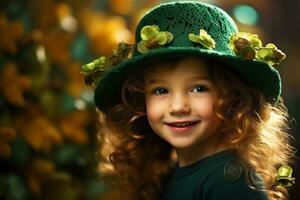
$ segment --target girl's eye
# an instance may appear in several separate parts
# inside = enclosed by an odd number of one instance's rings
[[[209,90],[206,86],[200,85],[198,85],[192,89],[191,92],[197,92],[197,93],[201,92],[205,92]]]
[[[164,88],[155,88],[152,92],[152,94],[159,95],[167,94],[168,92],[168,90]]]

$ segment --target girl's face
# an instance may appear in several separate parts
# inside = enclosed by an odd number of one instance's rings
[[[194,148],[203,150],[203,148],[210,148],[214,146],[217,140],[217,133],[220,127],[221,119],[217,117],[214,109],[218,96],[218,91],[207,70],[207,63],[201,59],[192,57],[188,57],[179,61],[175,65],[171,63],[163,62],[153,65],[150,72],[146,74],[146,86],[145,91],[146,107],[146,111],[149,123],[152,128],[159,136],[170,144],[176,149],[185,149]]]

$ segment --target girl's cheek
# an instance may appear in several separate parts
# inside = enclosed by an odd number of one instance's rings
[[[157,100],[153,98],[154,99],[148,99],[148,101],[146,101],[146,112],[149,118],[154,119],[160,118],[158,117],[160,116],[162,111],[163,111],[163,102],[159,101],[157,101]]]
[[[203,117],[211,117],[215,111],[214,110],[214,103],[212,99],[201,99],[203,100],[198,100],[194,102],[194,108],[195,108],[197,113],[198,113]]]
[[[147,115],[151,115],[155,112],[152,111],[154,111],[156,106],[155,105],[153,101],[154,100],[148,99],[146,101],[146,109]]]

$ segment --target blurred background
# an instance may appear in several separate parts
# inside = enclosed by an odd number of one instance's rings
[[[97,118],[93,102],[93,90],[85,86],[80,71],[82,65],[100,56],[109,56],[118,43],[122,41],[129,43],[134,43],[134,29],[138,21],[149,8],[163,1],[154,0],[11,0],[0,0],[0,184],[0,199],[11,200],[33,200],[37,199],[54,200],[77,200],[122,199],[119,194],[107,188],[97,174],[96,136],[97,126]],[[266,0],[262,1],[252,0],[212,0],[205,1],[219,6],[228,12],[238,24],[240,31],[244,31],[258,34],[264,43],[273,42],[283,51],[287,54],[287,59],[278,69],[281,73],[283,81],[283,97],[293,119],[291,134],[294,138],[294,147],[300,147],[299,123],[300,117],[300,54],[300,34],[299,19],[300,1],[296,0],[283,1],[279,0]],[[295,194],[300,191],[299,158],[293,168],[296,179],[299,183],[290,191],[292,200],[300,199],[300,195]]]

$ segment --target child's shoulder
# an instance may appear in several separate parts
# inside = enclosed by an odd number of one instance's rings
[[[263,184],[261,178],[254,172],[250,169],[246,170],[246,169],[238,160],[234,153],[230,156],[227,156],[226,159],[218,159],[213,162],[207,164],[208,169],[206,174],[201,179],[198,186],[197,199],[205,199],[210,200],[221,199],[226,200],[228,199],[233,200],[237,199],[250,200],[254,199],[261,200],[267,200],[268,198],[266,193],[260,190],[251,188],[248,183],[249,181],[254,182],[257,188],[263,189]]]
[[[201,199],[210,200],[220,200],[218,199],[227,200],[254,200],[252,199],[261,200],[267,200],[267,194],[264,192],[252,189],[247,185],[246,176],[246,171],[242,164],[238,160],[237,156],[233,151],[227,150],[213,155],[203,159],[191,165],[184,167],[175,168],[169,181],[162,195],[162,200],[187,199],[193,199],[197,200]],[[259,182],[261,179],[254,172],[251,175],[255,181]]]

